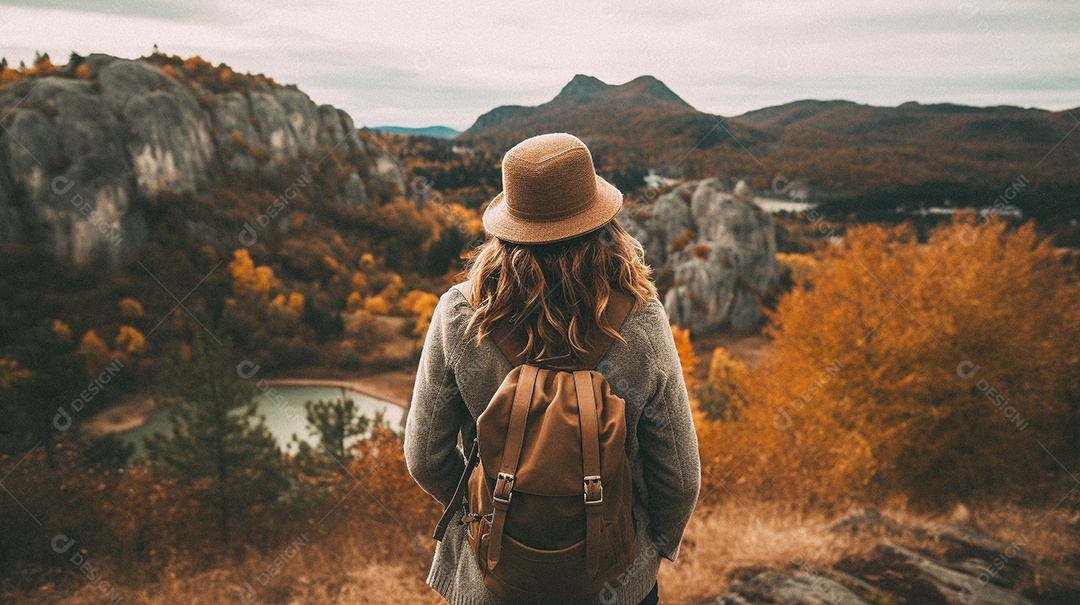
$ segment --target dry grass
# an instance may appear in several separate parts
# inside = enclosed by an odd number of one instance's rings
[[[866,554],[883,538],[931,553],[945,548],[934,536],[943,525],[970,521],[985,532],[1007,541],[1024,541],[1024,557],[1038,565],[1067,565],[1080,555],[1076,519],[1059,510],[1038,523],[1045,512],[1006,507],[933,518],[890,508],[882,514],[901,529],[885,538],[864,534],[839,533],[829,529],[837,519],[791,512],[789,508],[769,503],[746,507],[733,503],[699,509],[689,525],[677,563],[662,565],[660,574],[661,602],[672,605],[689,605],[724,593],[734,576],[763,567],[826,569],[846,556]],[[193,602],[213,604],[236,603],[246,581],[259,592],[256,602],[268,604],[437,604],[443,601],[424,584],[432,550],[428,549],[418,557],[413,552],[392,562],[372,561],[362,537],[330,533],[294,549],[294,554],[263,584],[258,579],[286,549],[269,553],[252,553],[236,566],[183,576],[168,574],[166,579],[140,587],[118,587],[124,602],[157,605]],[[100,590],[72,571],[73,582],[62,587],[46,586],[31,594],[0,594],[0,601],[14,603],[56,603],[60,605],[95,605],[108,601]]]
[[[433,605],[444,601],[424,583],[428,566],[415,561],[381,562],[371,560],[370,552],[365,552],[363,538],[328,535],[293,549],[293,556],[287,556],[287,547],[271,553],[252,553],[239,564],[185,576],[169,573],[166,579],[139,587],[117,587],[116,594],[123,598],[122,603],[153,605],[173,605],[179,603],[232,604],[248,602],[268,605],[340,603],[344,604]],[[54,603],[58,605],[97,605],[110,602],[104,591],[73,571],[74,583],[63,587],[45,586],[34,594],[12,595],[0,594],[0,603]],[[256,589],[257,595],[246,593],[247,601],[240,597],[246,586]],[[283,557],[283,564],[275,567],[275,558]]]

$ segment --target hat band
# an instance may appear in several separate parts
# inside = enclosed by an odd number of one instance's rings
[[[575,205],[557,212],[547,211],[536,213],[520,212],[510,205],[508,198],[507,200],[507,213],[515,218],[535,222],[552,222],[564,219],[579,213],[587,209],[595,202],[597,195],[595,191],[592,196]]]

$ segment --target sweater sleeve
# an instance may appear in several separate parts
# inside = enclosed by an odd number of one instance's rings
[[[464,458],[458,447],[458,437],[462,421],[467,412],[455,379],[452,365],[463,338],[457,331],[453,315],[456,306],[453,297],[457,296],[452,289],[443,294],[434,311],[421,354],[405,429],[404,448],[407,467],[410,474],[420,487],[445,506],[452,497],[461,474],[464,470]]]
[[[687,389],[682,373],[677,350],[666,315],[660,306],[654,321],[653,354],[660,372],[656,390],[648,400],[638,424],[638,438],[648,492],[648,511],[654,544],[662,556],[673,562],[676,560],[684,531],[696,504],[700,488],[701,472],[697,437],[693,422]]]

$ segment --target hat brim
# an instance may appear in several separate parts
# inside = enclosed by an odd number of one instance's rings
[[[499,193],[488,205],[483,215],[482,221],[486,233],[512,243],[525,244],[551,243],[572,238],[598,228],[615,218],[623,206],[623,196],[619,189],[596,174],[596,200],[580,212],[564,218],[552,221],[528,221],[509,214],[504,191]]]

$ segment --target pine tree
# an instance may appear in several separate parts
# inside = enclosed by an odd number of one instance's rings
[[[175,349],[165,362],[163,396],[171,431],[146,438],[146,447],[150,460],[190,484],[202,479],[209,480],[218,516],[221,542],[228,543],[232,519],[245,507],[275,498],[286,486],[280,471],[281,455],[277,442],[266,426],[264,417],[257,412],[254,386],[231,369],[236,367],[230,338],[219,344],[209,339],[203,331],[197,329],[188,356]]]
[[[326,454],[343,463],[350,457],[346,443],[350,438],[365,435],[371,426],[370,419],[360,414],[354,400],[346,397],[345,390],[342,388],[342,398],[328,401],[305,401],[306,416],[310,432],[319,439],[319,444]]]

